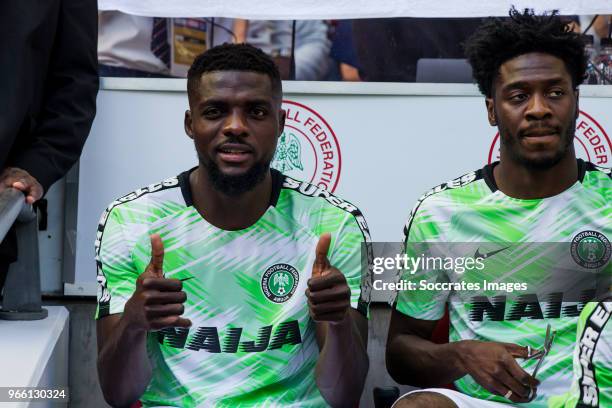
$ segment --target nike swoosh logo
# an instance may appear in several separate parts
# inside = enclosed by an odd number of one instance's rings
[[[509,248],[509,246],[503,248],[489,252],[484,254],[480,253],[479,247],[475,253],[474,258],[480,258],[485,259],[490,257],[496,254]]]

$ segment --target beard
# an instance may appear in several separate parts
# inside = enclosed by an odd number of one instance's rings
[[[558,148],[552,155],[536,158],[530,158],[521,151],[519,144],[520,135],[512,135],[508,129],[500,123],[499,125],[500,141],[502,146],[507,154],[509,159],[531,170],[546,170],[558,164],[567,154],[573,147],[573,142],[576,125],[576,117],[567,124],[564,132],[560,134],[561,138]]]
[[[224,174],[212,160],[204,160],[200,156],[200,162],[206,170],[208,178],[214,189],[226,195],[235,197],[252,190],[260,183],[264,180],[270,168],[270,161],[261,161],[256,163],[243,174],[239,175],[230,175]]]

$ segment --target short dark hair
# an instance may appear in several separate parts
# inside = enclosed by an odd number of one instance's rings
[[[246,71],[260,73],[267,75],[270,79],[273,91],[280,96],[282,95],[282,85],[278,68],[272,59],[260,49],[248,44],[230,44],[226,43],[212,48],[206,51],[195,58],[187,74],[187,91],[189,96],[193,95],[196,91],[202,74],[209,72],[222,71]]]
[[[558,16],[558,12],[554,11],[550,14],[536,15],[532,9],[526,9],[521,13],[513,7],[509,13],[510,18],[492,18],[485,21],[467,41],[465,45],[466,56],[472,67],[474,77],[481,92],[487,97],[492,97],[494,81],[499,73],[500,66],[505,62],[515,57],[532,52],[540,52],[552,55],[562,60],[571,77],[574,89],[582,82],[585,76],[588,58],[584,50],[584,43],[579,34],[572,32],[568,24]]]

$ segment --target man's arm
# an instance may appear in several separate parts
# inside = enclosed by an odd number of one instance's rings
[[[467,340],[442,344],[436,344],[429,340],[438,321],[418,320],[405,315],[394,309],[392,313],[386,351],[386,362],[389,373],[398,383],[424,387],[442,386],[469,374],[476,382],[494,394],[504,396],[510,389],[512,393],[510,399],[514,402],[527,402],[535,396],[531,394],[531,388],[536,389],[539,382],[520,367],[514,358],[527,358],[526,348],[513,344]]]
[[[48,190],[51,184],[63,176],[77,160],[87,137],[95,114],[95,104],[98,87],[97,60],[97,6],[95,0],[62,0],[60,7],[60,15],[45,84],[45,91],[41,113],[36,119],[38,126],[32,131],[32,141],[9,160],[8,166],[24,170],[43,186],[44,191]]]
[[[367,352],[367,319],[357,311],[351,308],[350,301],[351,292],[344,275],[336,268],[331,265],[327,257],[331,239],[330,234],[323,234],[317,246],[312,278],[308,282],[307,298],[311,317],[316,323],[317,341],[321,350],[315,371],[317,387],[325,399],[332,407],[353,407],[359,402],[369,367]]]
[[[152,235],[151,240],[152,254],[151,261],[144,272],[138,278],[135,292],[125,305],[123,314],[104,317],[97,322],[98,351],[98,372],[104,397],[109,404],[116,407],[128,406],[137,401],[144,392],[152,377],[152,371],[146,350],[147,331],[158,330],[168,327],[189,327],[192,323],[187,319],[179,317],[183,314],[186,295],[182,290],[182,282],[176,279],[167,279],[163,277],[163,245],[159,235]]]
[[[390,324],[386,352],[386,363],[388,372],[397,383],[423,387],[429,387],[442,386],[462,377],[465,373],[459,365],[459,357],[457,353],[457,343],[435,344],[429,340],[438,322],[434,321],[415,319],[405,315],[393,309]]]
[[[356,310],[351,309],[342,321],[336,324],[324,323],[316,323],[317,338],[321,351],[318,359],[315,373],[319,390],[329,404],[335,407],[340,406],[354,407],[358,404],[365,382],[369,366],[369,362],[367,354],[367,319]]]
[[[152,372],[146,351],[146,331],[132,329],[120,315],[110,315],[97,321],[98,359],[98,375],[105,399],[110,405],[115,407],[128,406],[139,399],[144,392],[151,379]]]

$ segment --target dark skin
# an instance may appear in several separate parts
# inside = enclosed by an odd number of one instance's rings
[[[544,198],[561,193],[577,181],[577,167],[573,143],[573,132],[578,111],[578,91],[574,89],[570,76],[562,60],[550,55],[541,53],[528,53],[502,63],[493,85],[494,94],[485,101],[491,126],[498,126],[502,137],[499,165],[494,168],[494,178],[499,189],[508,196],[521,199]],[[530,389],[536,390],[539,382],[520,367],[515,359],[527,357],[527,348],[514,344],[468,340],[436,345],[430,339],[437,322],[415,319],[394,310],[391,318],[386,355],[387,367],[392,377],[399,383],[425,387],[441,386],[468,375],[490,392],[502,396],[512,390],[510,400],[518,403],[527,402],[536,395],[530,395]],[[454,407],[453,402],[440,400],[438,407]],[[409,406],[423,406],[415,402],[403,401]]]
[[[266,173],[265,180],[240,196],[229,196],[215,189],[210,181],[207,170],[201,161],[212,161],[217,165],[222,173],[237,176],[245,173],[255,162],[262,161],[270,162],[273,157],[277,142],[284,126],[285,113],[281,108],[281,95],[273,89],[270,79],[264,74],[236,71],[211,72],[202,76],[199,91],[190,97],[190,110],[185,113],[185,130],[188,136],[193,139],[201,162],[197,170],[191,173],[190,179],[195,207],[208,222],[222,229],[231,230],[243,229],[255,223],[268,209],[272,187],[270,172]],[[223,154],[222,149],[228,150],[235,149],[237,154]],[[234,144],[231,140],[240,140],[240,145]]]
[[[284,125],[285,113],[281,108],[281,93],[273,88],[270,78],[266,74],[238,71],[221,71],[202,74],[197,92],[190,94],[190,108],[185,115],[185,131],[194,141],[200,164],[190,177],[194,206],[206,221],[224,230],[238,230],[246,228],[258,221],[268,208],[272,189],[270,172],[250,190],[238,195],[229,195],[215,188],[208,175],[209,162],[214,162],[223,174],[237,176],[243,175],[257,162],[270,162]],[[105,398],[114,406],[128,406],[140,397],[151,379],[152,371],[146,353],[146,332],[170,327],[189,327],[192,322],[182,317],[186,295],[179,280],[163,278],[163,243],[155,234],[151,238],[152,252],[151,263],[137,281],[135,293],[127,303],[123,314],[104,317],[97,322],[99,351],[98,369]],[[327,255],[331,238],[325,234],[320,238],[312,277],[309,281],[308,298],[310,314],[316,323],[317,338],[321,352],[317,362],[316,381],[324,398],[333,406],[354,406],[359,399],[368,369],[366,349],[367,339],[367,321],[350,307],[350,291],[343,274],[330,264]]]
[[[14,188],[23,192],[25,196],[26,203],[32,204],[42,198],[44,192],[43,188],[38,181],[25,170],[15,167],[6,167],[0,174],[0,192],[8,188]]]
[[[551,55],[540,53],[531,53],[520,56],[502,64],[493,97],[486,100],[489,123],[493,126],[498,125],[502,136],[502,143],[500,151],[500,164],[494,168],[494,177],[500,190],[510,197],[525,199],[542,198],[557,195],[568,188],[577,181],[578,172],[573,144],[573,135],[579,108],[578,99],[578,90],[574,89],[571,78],[562,60]],[[544,163],[553,161],[558,160],[554,165],[535,168],[524,163]]]
[[[386,355],[387,369],[394,380],[401,384],[407,384],[420,387],[439,387],[461,378],[466,375],[471,375],[477,383],[493,393],[503,396],[511,389],[512,393],[510,400],[517,403],[529,401],[531,389],[536,389],[539,382],[522,369],[515,358],[527,358],[527,349],[515,344],[467,340],[442,344],[434,344],[430,339],[437,322],[415,319],[393,310],[390,324]],[[454,405],[438,405],[442,407],[454,407]]]
[[[315,321],[317,340],[321,352],[318,359],[315,372],[317,386],[325,399],[332,407],[353,407],[358,405],[365,382],[369,366],[367,351],[367,319],[350,306],[350,289],[343,274],[329,262],[328,255],[331,237],[328,233],[321,236],[316,247],[316,256],[312,271],[312,277],[308,281],[307,295],[310,316]]]
[[[152,254],[150,262],[143,273],[137,279],[135,292],[126,304],[123,313],[107,316],[97,321],[98,359],[98,371],[101,387],[106,401],[113,407],[127,407],[136,401],[144,392],[152,376],[152,369],[146,351],[146,338],[149,331],[160,330],[167,327],[191,327],[191,322],[181,316],[184,311],[183,303],[186,299],[186,293],[182,291],[182,282],[176,279],[168,279],[163,276],[163,264],[164,248],[159,235],[151,235]]]

